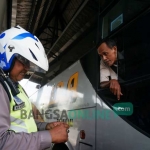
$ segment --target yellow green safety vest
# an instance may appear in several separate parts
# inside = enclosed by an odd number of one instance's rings
[[[35,118],[31,117],[32,110],[32,106],[31,103],[29,99],[20,85],[17,86],[19,86],[19,90],[20,92],[17,96],[13,97],[11,93],[10,110],[10,122],[11,120],[10,129],[8,130],[12,130],[16,132],[27,132],[25,133],[37,132],[37,127],[34,119]],[[26,116],[25,118],[25,114],[23,118],[21,111],[27,112],[26,113],[27,118]],[[32,115],[33,117],[33,114]]]

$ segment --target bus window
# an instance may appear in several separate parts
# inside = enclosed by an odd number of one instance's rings
[[[121,0],[104,16],[103,20],[102,33],[102,38],[103,38],[107,37],[110,33],[122,25],[127,22],[145,9],[149,7],[150,1],[146,0],[139,1],[135,0]]]
[[[148,136],[150,136],[150,127],[149,129],[150,123],[150,100],[149,102],[150,96],[150,68],[149,70],[150,62],[150,19],[149,21],[150,16],[150,12],[145,12],[144,14],[139,17],[131,23],[127,25],[121,30],[115,34],[109,36],[114,39],[117,37],[117,38],[122,40],[122,48],[124,55],[124,65],[123,70],[122,72],[122,67],[118,65],[118,76],[123,73],[123,78],[122,83],[120,83],[122,95],[120,101],[117,100],[115,96],[113,97],[110,93],[112,92],[106,92],[106,90],[103,90],[98,93],[101,98],[113,109],[113,105],[116,104],[130,102],[133,106],[133,114],[129,115],[130,116],[124,115],[119,115],[138,130]]]

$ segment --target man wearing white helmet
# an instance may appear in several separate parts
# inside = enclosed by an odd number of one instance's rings
[[[31,102],[29,100],[27,96],[22,88],[18,83],[18,81],[22,80],[27,72],[28,71],[48,71],[48,61],[43,47],[40,41],[36,37],[19,26],[17,26],[8,30],[7,30],[0,35],[0,96],[0,149],[10,150],[14,149],[21,150],[38,150],[45,149],[51,146],[51,143],[59,143],[66,142],[68,138],[68,134],[67,131],[69,127],[67,124],[59,122],[50,123],[40,122],[36,122],[32,117],[28,118],[22,119],[20,114],[20,110],[23,109],[27,111],[27,113],[31,112],[32,108]]]

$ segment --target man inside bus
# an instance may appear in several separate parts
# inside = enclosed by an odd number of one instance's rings
[[[117,46],[115,41],[111,39],[105,39],[99,44],[98,49],[98,53],[101,58],[100,65],[100,84],[101,88],[108,87],[109,87],[111,92],[115,95],[116,95],[118,100],[120,100],[120,96],[124,95],[122,94],[120,85],[118,81],[118,74],[117,76],[118,70],[118,62],[117,57],[122,57],[122,55],[121,54],[117,52]]]

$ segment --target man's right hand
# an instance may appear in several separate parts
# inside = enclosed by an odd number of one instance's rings
[[[68,139],[68,133],[69,125],[65,123],[62,123],[62,124],[55,126],[53,129],[49,130],[50,134],[51,134],[52,142],[53,143],[62,143],[67,141]]]
[[[110,91],[115,95],[117,95],[117,99],[120,100],[120,96],[124,94],[121,93],[121,88],[119,82],[117,80],[113,79],[109,81],[110,83]]]

